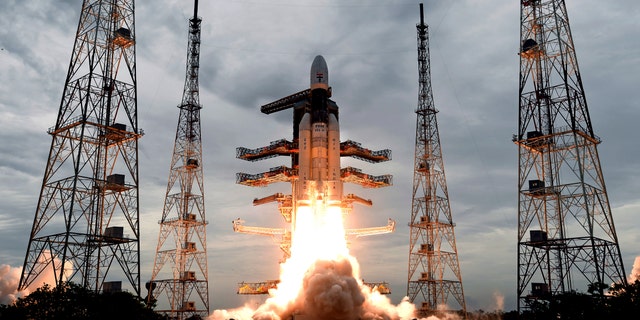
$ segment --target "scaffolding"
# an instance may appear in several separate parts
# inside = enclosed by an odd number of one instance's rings
[[[252,149],[241,147],[236,148],[236,158],[251,161],[255,161],[262,160],[279,156],[290,156],[299,152],[297,144],[285,139],[273,141],[268,146]],[[377,163],[391,160],[391,150],[387,149],[373,151],[369,149],[362,147],[360,143],[350,140],[348,140],[340,143],[340,155],[343,157],[352,157],[356,159],[372,163]]]

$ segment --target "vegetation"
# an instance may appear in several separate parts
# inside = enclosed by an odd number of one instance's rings
[[[67,319],[91,320],[111,319],[126,320],[131,319],[154,320],[160,320],[165,318],[146,306],[141,299],[127,292],[97,293],[72,283],[52,288],[46,285],[25,297],[18,299],[13,305],[0,305],[0,319],[22,320]]]
[[[589,287],[588,293],[572,292],[556,296],[552,299],[544,300],[530,300],[527,305],[528,309],[520,314],[516,311],[505,312],[501,311],[486,312],[482,310],[468,312],[467,320],[547,320],[551,319],[576,320],[629,319],[630,315],[640,315],[640,280],[633,283],[627,285],[615,284],[610,287],[602,284],[595,284]],[[607,288],[609,292],[605,295],[601,294],[606,292]],[[441,319],[448,319],[446,316]]]
[[[53,288],[44,286],[27,296],[19,299],[13,305],[0,305],[0,319],[23,320],[70,319],[79,320],[90,319],[94,320],[111,319],[126,320],[130,319],[143,320],[165,320],[164,316],[154,312],[151,308],[147,307],[141,299],[127,292],[101,293],[93,292],[71,282],[65,285]],[[528,305],[528,309],[519,315],[516,311],[503,312],[501,311],[491,312],[480,310],[468,313],[468,320],[515,320],[564,319],[568,320],[615,319],[624,319],[631,315],[640,315],[640,280],[628,285],[615,284],[608,288],[608,294],[604,296],[601,293],[606,286],[598,285],[591,286],[588,293],[582,293],[572,292],[557,296],[549,300],[531,300]]]
[[[545,300],[533,300],[528,303],[529,310],[521,314],[519,319],[529,320],[550,319],[584,320],[597,319],[624,319],[629,317],[627,315],[640,314],[640,281],[636,280],[635,282],[627,285],[619,284],[615,284],[608,288],[608,295],[602,295],[601,292],[608,286],[601,284],[597,284],[591,285],[587,293],[570,292],[556,296],[549,301]]]

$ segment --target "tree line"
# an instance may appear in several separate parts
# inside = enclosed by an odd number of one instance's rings
[[[54,320],[58,319],[91,320],[113,319],[122,320],[167,320],[166,316],[155,312],[152,306],[146,305],[144,300],[127,292],[95,292],[73,283],[67,283],[60,286],[52,287],[45,285],[27,296],[17,299],[14,304],[0,305],[0,320]],[[640,314],[640,279],[630,284],[616,284],[609,286],[602,284],[592,284],[586,293],[572,292],[556,295],[548,298],[528,301],[526,310],[521,313],[514,311],[506,312],[502,311],[486,312],[482,310],[467,313],[467,320],[543,320],[554,319],[577,320],[623,319]],[[609,291],[605,296],[601,294],[605,288]]]

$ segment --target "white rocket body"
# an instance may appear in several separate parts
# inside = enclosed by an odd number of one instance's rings
[[[296,192],[296,199],[300,205],[309,204],[315,201],[321,201],[328,206],[339,206],[342,199],[342,182],[340,178],[340,133],[339,124],[336,116],[328,111],[327,99],[329,95],[328,76],[328,69],[323,56],[316,56],[312,64],[310,75],[310,87],[312,96],[311,111],[304,114],[299,125],[299,154],[298,158],[299,170]]]

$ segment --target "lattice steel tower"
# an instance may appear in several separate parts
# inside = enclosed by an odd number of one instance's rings
[[[521,5],[519,111],[518,133],[513,139],[519,149],[518,206],[518,310],[526,308],[530,300],[549,301],[556,295],[573,291],[587,292],[590,284],[626,283],[623,263],[596,146],[602,141],[594,134],[579,70],[564,0],[522,0]],[[603,287],[598,287],[596,292],[603,294]]]
[[[435,313],[439,309],[455,310],[453,303],[466,315],[466,308],[454,232],[454,224],[452,218],[447,188],[436,115],[431,86],[428,27],[424,22],[422,4],[420,4],[420,22],[417,26],[419,85],[416,132],[413,187],[412,210],[410,225],[410,235],[408,273],[407,296],[418,308],[419,316],[425,317]]]
[[[156,253],[151,280],[147,285],[149,292],[147,299],[151,302],[157,302],[156,311],[167,315],[174,319],[185,319],[195,315],[205,318],[209,315],[208,276],[206,230],[207,223],[205,214],[202,160],[201,126],[198,77],[199,65],[201,20],[197,15],[199,1],[195,0],[193,17],[189,21],[186,77],[182,101],[178,107],[180,110],[171,165],[160,228]]]
[[[31,289],[42,284],[41,276],[53,274],[57,285],[70,281],[95,291],[118,291],[122,289],[122,280],[127,281],[134,294],[140,295],[138,177],[138,140],[144,133],[138,128],[137,109],[134,0],[120,1],[84,0],[67,76],[55,126],[48,130],[52,141],[18,290]]]

